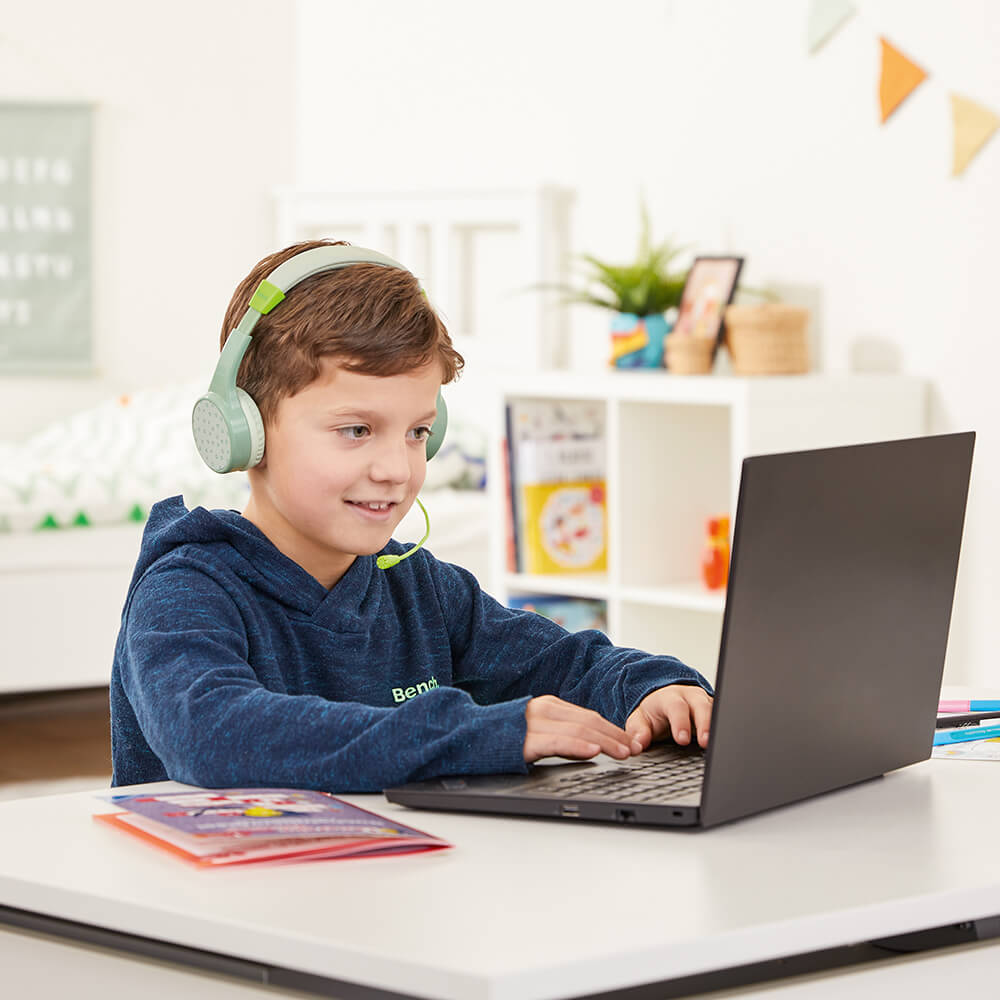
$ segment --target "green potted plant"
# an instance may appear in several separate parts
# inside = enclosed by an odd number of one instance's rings
[[[562,301],[566,303],[585,303],[612,311],[611,332],[612,351],[609,363],[614,368],[659,368],[663,366],[665,338],[672,325],[664,313],[678,306],[687,274],[686,270],[673,269],[675,260],[684,249],[667,241],[655,246],[651,243],[648,211],[643,200],[641,207],[641,233],[636,257],[632,263],[621,265],[607,263],[591,254],[581,254],[578,258],[584,265],[581,275],[582,287],[561,285],[557,287],[566,293]]]

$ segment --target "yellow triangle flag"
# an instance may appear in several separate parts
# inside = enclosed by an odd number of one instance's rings
[[[927,73],[906,57],[894,47],[884,38],[880,38],[882,57],[882,68],[879,91],[881,114],[881,122],[885,123],[889,117],[915,88],[926,79]]]
[[[953,164],[953,176],[960,175],[1000,125],[1000,117],[988,109],[968,99],[953,93],[951,97],[954,137]]]

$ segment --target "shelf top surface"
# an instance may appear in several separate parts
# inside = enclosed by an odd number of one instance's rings
[[[819,394],[839,395],[877,391],[884,392],[912,393],[921,391],[927,382],[919,376],[869,373],[819,374],[759,376],[709,375],[678,375],[656,370],[630,370],[587,373],[554,371],[505,377],[500,380],[501,390],[508,396],[571,398],[598,398],[642,402],[667,402],[727,405],[752,399],[781,401]]]

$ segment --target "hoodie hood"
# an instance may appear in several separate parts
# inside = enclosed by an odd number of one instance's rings
[[[266,535],[236,511],[228,510],[187,509],[182,496],[174,496],[153,506],[143,534],[139,555],[129,590],[129,601],[139,581],[154,567],[183,563],[188,565],[203,563],[217,576],[220,566],[256,591],[289,608],[307,615],[316,615],[328,602],[337,607],[341,618],[371,614],[370,602],[378,595],[371,593],[376,556],[358,556],[341,579],[329,591],[298,564],[278,550]],[[403,550],[397,543],[391,541],[384,551],[394,552]]]

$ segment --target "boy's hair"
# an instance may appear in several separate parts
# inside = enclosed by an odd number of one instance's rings
[[[465,361],[454,348],[447,330],[411,272],[374,264],[358,264],[310,276],[291,289],[286,300],[258,321],[237,376],[237,384],[255,400],[265,425],[273,421],[279,400],[303,390],[321,374],[321,358],[333,357],[346,369],[364,374],[388,376],[406,373],[435,360],[441,364],[443,384],[453,381],[461,371]],[[306,250],[323,246],[350,246],[344,241],[316,240],[297,243],[262,259],[239,284],[227,309],[220,339],[220,349],[245,312],[260,281],[283,262]]]

